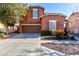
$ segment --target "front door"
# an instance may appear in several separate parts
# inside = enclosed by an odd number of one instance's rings
[[[49,20],[49,30],[52,31],[56,30],[56,25],[57,27],[56,23],[57,25],[57,20]]]

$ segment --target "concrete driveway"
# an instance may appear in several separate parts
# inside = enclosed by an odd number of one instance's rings
[[[50,49],[49,49],[41,46],[40,34],[38,33],[25,33],[21,34],[18,34],[10,38],[4,40],[0,40],[0,56],[47,56],[45,55],[50,56],[54,56],[57,55],[55,56],[59,55],[57,56],[64,55],[60,53],[53,50],[52,52]]]
[[[41,37],[40,33],[20,33],[22,34],[18,34],[10,38],[11,39],[20,39],[33,40],[40,40],[41,38]]]
[[[27,49],[28,50],[30,51],[41,47],[39,46],[41,45],[39,41],[40,39],[40,34],[38,33],[21,33],[23,34],[18,34],[13,36],[13,37],[8,38],[4,40],[1,40],[0,43],[0,57],[1,55],[4,56],[17,56],[22,55],[20,56],[25,55],[30,55],[26,53],[28,53]],[[25,51],[27,52],[24,52]]]
[[[51,50],[45,47],[41,46],[41,42],[38,40],[34,41],[36,40],[5,40],[1,42],[0,40],[0,56],[60,56],[65,55],[61,53],[54,50]]]
[[[30,41],[24,40],[3,40],[5,41],[0,41],[0,56],[21,56],[30,55],[28,53],[29,51],[33,51],[38,48],[40,48],[40,42],[39,41],[35,41],[31,40]]]

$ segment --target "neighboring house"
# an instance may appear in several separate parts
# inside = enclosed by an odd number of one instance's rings
[[[1,32],[5,32],[5,26],[4,25],[0,23],[0,30]]]
[[[71,33],[79,33],[79,12],[75,12],[71,14],[68,19],[69,25],[70,34]]]
[[[60,13],[44,13],[44,9],[45,10],[43,7],[39,6],[32,6],[28,7],[30,8],[27,13],[27,15],[22,18],[25,20],[20,21],[19,32],[22,33],[33,33],[37,32],[35,33],[47,30],[51,30],[50,31],[57,29],[60,29],[64,31],[64,21],[66,16]],[[50,8],[50,7],[49,6],[49,8]]]
[[[17,31],[17,26],[16,28],[17,24],[13,27],[8,27],[9,33],[11,33]],[[6,30],[5,25],[4,25],[0,23],[0,30],[1,32],[5,32],[6,34]]]

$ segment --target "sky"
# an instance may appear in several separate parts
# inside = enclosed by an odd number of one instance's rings
[[[45,8],[44,12],[45,10],[45,12],[54,13],[61,13],[68,16],[73,12],[78,12],[79,10],[79,3],[30,3],[27,5],[39,5]]]

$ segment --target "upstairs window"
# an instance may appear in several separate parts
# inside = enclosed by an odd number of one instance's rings
[[[33,18],[36,18],[37,20],[38,16],[38,9],[33,9]]]

